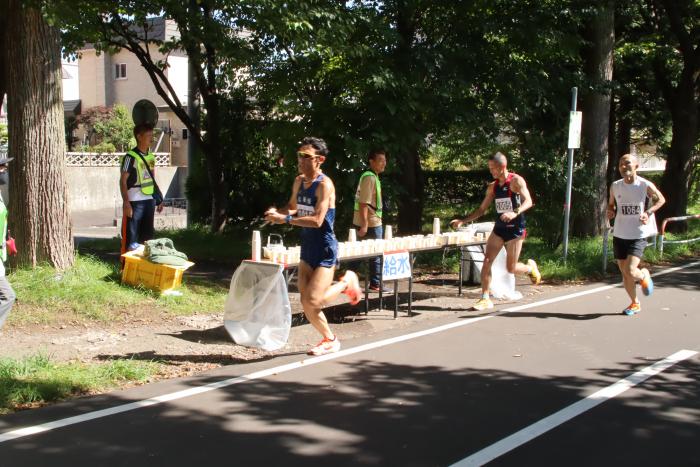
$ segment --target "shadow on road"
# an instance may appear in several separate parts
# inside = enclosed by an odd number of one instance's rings
[[[110,466],[183,465],[280,465],[291,466],[390,465],[414,466],[450,464],[587,396],[593,388],[606,386],[650,364],[648,359],[641,359],[595,370],[591,378],[545,375],[536,377],[516,372],[479,368],[446,368],[439,366],[416,366],[366,360],[337,363],[336,373],[316,382],[313,371],[301,370],[219,389],[207,398],[187,398],[180,403],[161,404],[92,422],[0,445],[0,455],[6,465],[49,465],[60,459],[62,465],[84,465],[88,452],[91,465]],[[635,449],[624,449],[625,465],[666,465],[682,458],[688,466],[700,462],[697,446],[697,418],[662,415],[673,409],[674,413],[697,413],[700,388],[700,366],[689,361],[643,383],[643,390],[630,392],[587,413],[563,426],[539,439],[497,463],[503,465],[549,465],[603,465],[624,445]],[[72,404],[94,409],[130,402],[121,392]],[[179,381],[194,387],[223,380],[220,375]],[[180,356],[134,354],[134,358],[177,361]],[[588,441],[595,442],[595,449],[583,449]],[[5,426],[18,414],[2,419]],[[51,415],[53,407],[43,411],[44,418]]]

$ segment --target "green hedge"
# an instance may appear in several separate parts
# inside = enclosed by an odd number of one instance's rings
[[[428,171],[424,172],[425,182],[425,193],[427,204],[460,203],[458,204],[473,203],[480,203],[483,199],[487,184],[494,179],[487,170],[457,171]]]

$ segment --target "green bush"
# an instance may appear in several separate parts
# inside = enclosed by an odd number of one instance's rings
[[[109,142],[104,141],[96,145],[87,148],[87,152],[91,152],[103,154],[108,153],[113,153],[117,151],[115,145]]]

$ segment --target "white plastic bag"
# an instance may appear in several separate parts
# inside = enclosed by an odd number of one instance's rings
[[[522,298],[522,294],[515,290],[515,276],[507,271],[507,256],[505,248],[502,248],[492,264],[491,273],[492,271],[492,278],[490,288],[490,292],[493,297],[497,299],[518,300]]]
[[[491,270],[492,276],[490,288],[490,293],[493,298],[499,299],[518,300],[522,298],[522,294],[515,290],[515,276],[507,271],[506,257],[507,257],[505,248],[502,248],[494,260]],[[476,283],[481,283],[481,274],[483,262],[485,256],[481,245],[472,245],[466,247],[466,253],[473,261],[471,264],[474,269],[472,276]]]
[[[289,336],[291,325],[291,311],[286,282],[282,272],[282,266],[274,263],[260,263],[244,260],[232,276],[229,293],[225,304],[224,325],[231,338],[238,344],[262,349],[270,351],[279,349],[285,345]]]

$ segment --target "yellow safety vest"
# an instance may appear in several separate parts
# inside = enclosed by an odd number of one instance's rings
[[[381,199],[381,184],[378,176],[372,171],[368,170],[361,175],[357,190],[356,190],[354,206],[354,211],[359,211],[360,207],[359,198],[360,189],[363,179],[368,176],[373,176],[375,179],[376,205],[373,207],[378,218],[382,218]]]
[[[154,154],[150,152],[142,157],[134,151],[130,150],[126,154],[134,158],[136,163],[137,183],[134,187],[140,187],[143,194],[148,195],[153,195],[154,191],[154,182],[143,161],[145,159],[148,163],[152,172],[156,162]],[[123,166],[123,157],[121,163]]]

